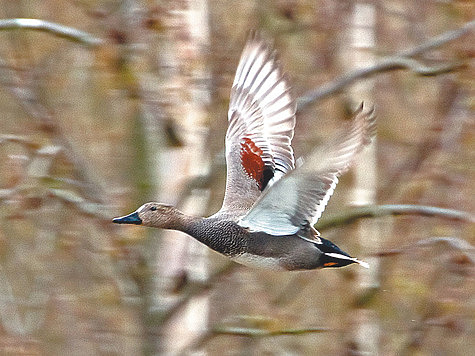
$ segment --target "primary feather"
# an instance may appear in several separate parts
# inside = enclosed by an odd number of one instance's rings
[[[225,197],[221,211],[234,210],[248,211],[269,183],[277,180],[288,171],[294,168],[295,164],[291,142],[294,132],[296,106],[290,92],[290,86],[275,55],[264,41],[256,34],[252,34],[243,51],[236,73],[232,88],[228,116],[229,124],[226,136],[227,179]]]

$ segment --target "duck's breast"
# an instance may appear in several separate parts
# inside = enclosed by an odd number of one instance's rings
[[[229,257],[233,257],[241,254],[245,252],[247,248],[247,243],[246,230],[240,226],[235,221],[211,217],[196,222],[185,231],[187,233],[199,241],[205,244],[212,249]]]
[[[230,258],[235,262],[248,266],[256,268],[267,269],[278,271],[284,271],[288,270],[282,263],[281,259],[274,257],[269,257],[265,256],[257,255],[250,253],[245,252]]]

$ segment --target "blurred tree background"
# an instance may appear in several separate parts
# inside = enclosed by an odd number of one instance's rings
[[[124,355],[144,354],[275,355],[470,355],[474,349],[474,187],[473,56],[474,4],[470,1],[241,0],[233,1],[0,0],[0,354],[13,355]],[[143,202],[157,200],[175,204],[190,213],[209,216],[220,208],[225,185],[224,144],[230,88],[241,51],[250,29],[257,29],[273,42],[290,77],[299,108],[293,145],[298,158],[329,138],[362,100],[377,107],[378,137],[351,172],[343,177],[317,228],[345,251],[371,263],[368,271],[356,265],[342,269],[275,274],[234,264],[180,233],[111,224],[111,218],[132,211]]]

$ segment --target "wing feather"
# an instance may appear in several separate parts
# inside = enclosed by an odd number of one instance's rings
[[[238,210],[248,210],[258,198],[270,179],[273,181],[295,167],[295,162],[291,142],[294,132],[296,107],[287,78],[283,73],[281,66],[274,51],[257,34],[252,34],[247,42],[242,54],[233,83],[228,114],[229,125],[226,137],[226,150],[227,172],[226,193],[221,211]],[[262,171],[258,173],[257,169],[265,170],[266,174]],[[258,176],[265,181],[257,181]],[[247,164],[252,166],[243,166]]]
[[[256,202],[248,214],[241,219],[239,223],[243,226],[255,231],[262,231],[274,235],[280,236],[293,234],[304,228],[317,222],[324,210],[338,182],[338,177],[349,169],[356,156],[371,139],[375,132],[375,119],[372,109],[363,113],[362,104],[355,113],[350,125],[342,130],[332,141],[312,153],[308,159],[298,168],[288,173],[268,189]]]

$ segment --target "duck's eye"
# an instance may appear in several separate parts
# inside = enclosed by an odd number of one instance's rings
[[[157,209],[157,207],[153,206],[149,209],[152,211],[156,211]]]

